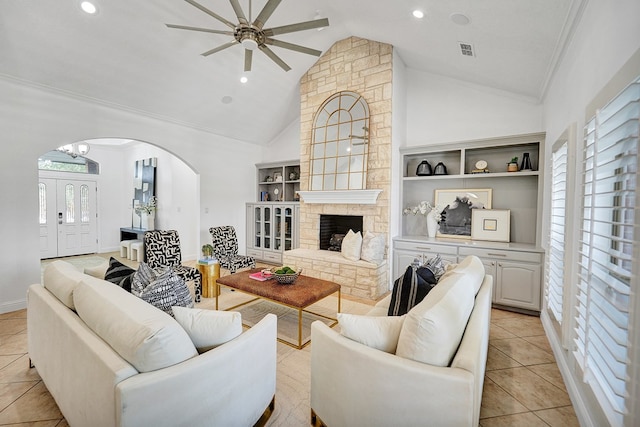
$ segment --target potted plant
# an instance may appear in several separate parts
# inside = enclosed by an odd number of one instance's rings
[[[202,246],[202,252],[203,256],[207,259],[211,258],[213,255],[213,246],[210,244],[206,244]]]
[[[507,171],[510,172],[517,172],[518,170],[518,157],[516,156],[515,158],[514,156],[508,164]]]

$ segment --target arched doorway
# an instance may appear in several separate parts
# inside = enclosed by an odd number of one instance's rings
[[[134,201],[136,162],[143,159],[155,158],[158,165],[157,184],[158,208],[156,222],[156,229],[175,229],[179,231],[182,245],[188,253],[199,247],[199,176],[193,168],[177,156],[170,152],[151,143],[137,140],[117,138],[88,139],[91,149],[86,156],[91,158],[96,174],[91,175],[95,180],[97,190],[96,197],[96,206],[94,211],[97,215],[96,224],[96,247],[89,252],[86,248],[74,254],[115,252],[119,250],[120,229],[132,226],[135,215]],[[44,171],[40,167],[39,176],[40,180],[53,176],[59,180],[72,180],[77,181],[86,179],[90,175],[73,171]],[[66,219],[66,206],[63,199],[61,212],[57,205],[54,209],[56,215],[62,214],[64,223]],[[57,255],[51,255],[45,257],[69,256],[69,252],[59,251]],[[59,228],[56,237],[61,241]],[[82,206],[75,208],[77,212],[81,212]],[[60,227],[57,216],[55,225]],[[45,239],[41,236],[41,247]]]

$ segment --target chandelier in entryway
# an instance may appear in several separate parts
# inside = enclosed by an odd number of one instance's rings
[[[81,141],[83,142],[78,142],[64,145],[57,148],[57,150],[65,153],[69,155],[74,158],[81,156],[85,156],[90,150],[90,145],[85,141]]]

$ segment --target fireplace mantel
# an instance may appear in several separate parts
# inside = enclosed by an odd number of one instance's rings
[[[376,204],[377,198],[382,190],[380,189],[372,189],[370,190],[334,190],[322,191],[318,190],[314,191],[298,191],[299,194],[305,203],[312,204]]]

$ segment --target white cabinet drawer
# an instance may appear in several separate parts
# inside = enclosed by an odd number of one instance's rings
[[[259,250],[251,249],[247,249],[247,255],[255,258],[262,259],[263,255],[263,251]]]
[[[263,260],[277,263],[281,263],[282,261],[282,255],[280,252],[276,253],[270,252],[265,251],[262,258]]]
[[[526,252],[506,250],[496,249],[459,247],[459,254],[462,259],[463,258],[469,255],[475,255],[481,258],[490,258],[498,260],[502,259],[512,261],[518,261],[538,263],[542,262],[542,254],[537,252]]]
[[[437,244],[430,242],[426,242],[422,243],[401,241],[396,241],[394,245],[394,249],[422,252],[428,252],[433,253],[444,254],[457,255],[457,246],[452,246]]]

